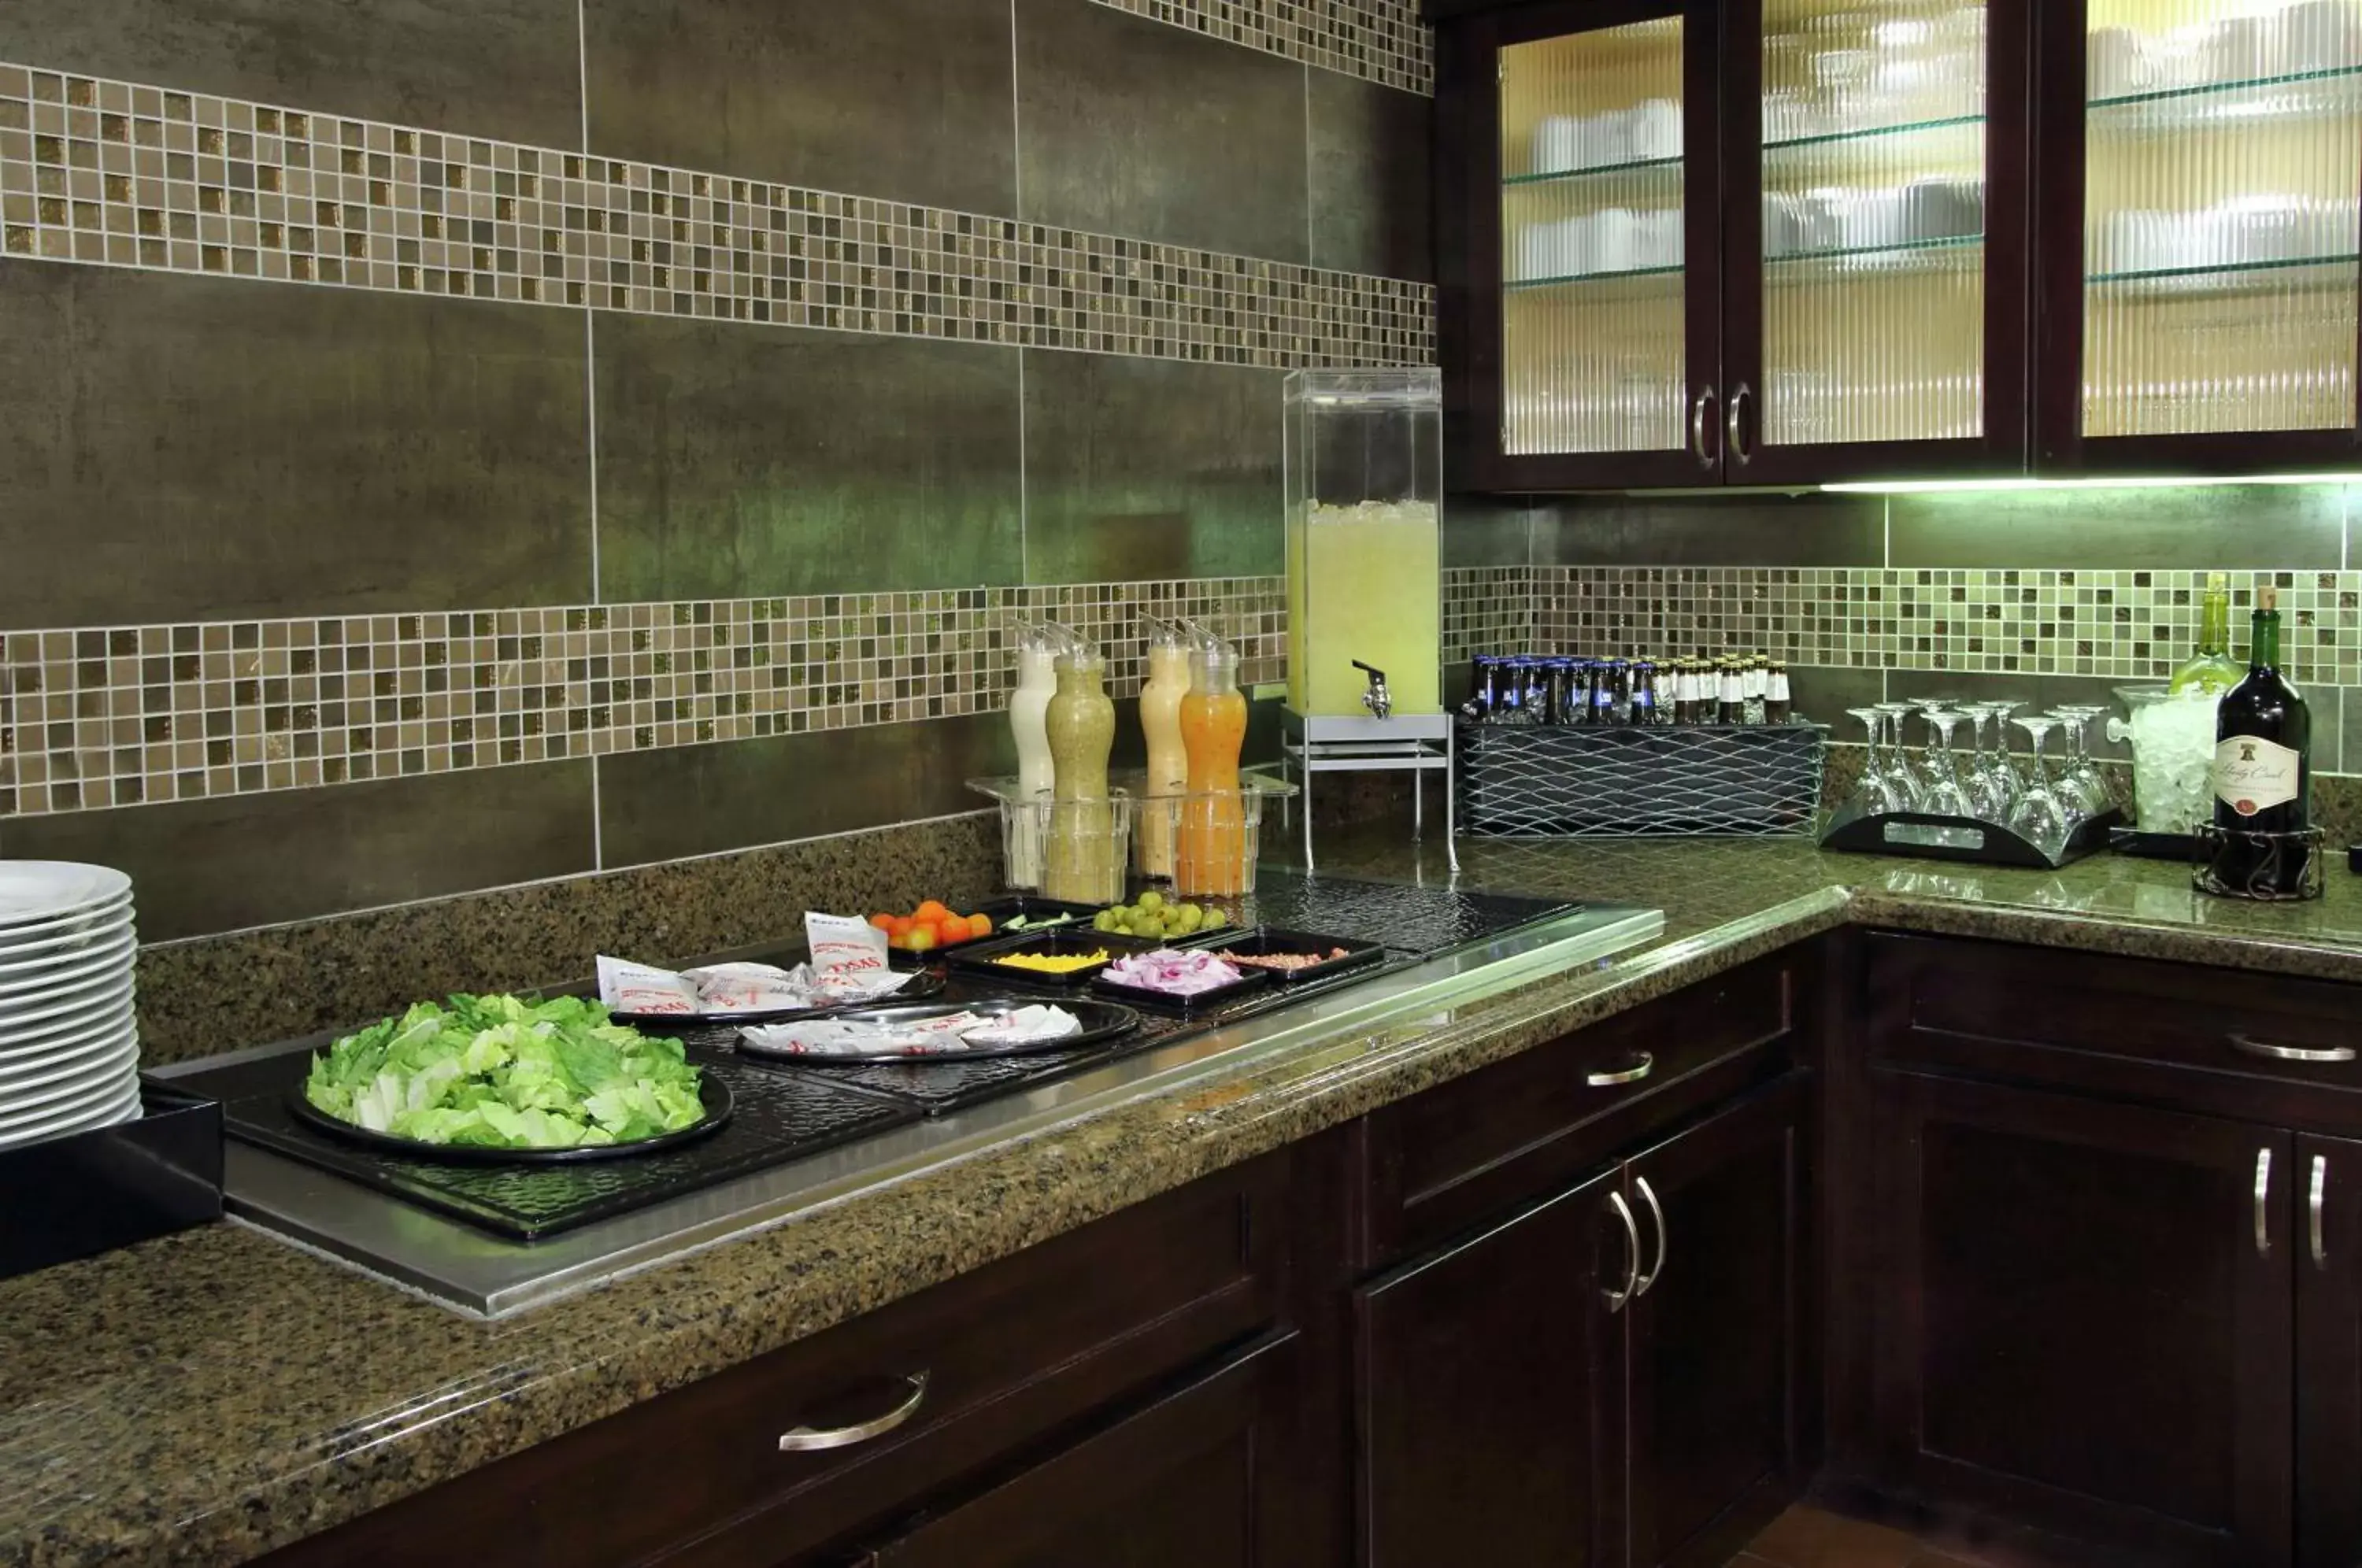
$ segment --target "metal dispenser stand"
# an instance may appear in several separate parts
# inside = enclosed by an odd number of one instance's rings
[[[1283,777],[1297,782],[1300,792],[1287,803],[1291,812],[1301,810],[1303,867],[1308,874],[1315,869],[1312,815],[1313,778],[1316,774],[1379,771],[1413,773],[1414,840],[1423,839],[1426,774],[1440,771],[1443,777],[1444,831],[1450,868],[1457,873],[1455,803],[1456,791],[1453,717],[1449,713],[1381,717],[1306,716],[1286,712],[1283,741]]]

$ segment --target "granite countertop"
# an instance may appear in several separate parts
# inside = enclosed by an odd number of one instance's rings
[[[2362,981],[2362,879],[2334,868],[2326,899],[2302,907],[2246,906],[2199,899],[2182,867],[2101,856],[2055,874],[1822,854],[1803,842],[1462,843],[1462,884],[1537,894],[1584,894],[1665,909],[1664,935],[1629,953],[1404,1025],[1289,1053],[1038,1132],[514,1320],[470,1321],[242,1226],[221,1224],[0,1285],[0,1563],[228,1563],[244,1560],[1174,1187],[1803,938],[1849,922]],[[1340,874],[1440,877],[1441,856],[1365,833],[1325,850],[1322,869]]]

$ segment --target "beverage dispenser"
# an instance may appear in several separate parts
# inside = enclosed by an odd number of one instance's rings
[[[1286,555],[1289,618],[1287,761],[1305,785],[1305,866],[1312,862],[1309,799],[1314,774],[1352,770],[1443,772],[1449,829],[1451,725],[1440,701],[1441,392],[1440,371],[1430,367],[1367,370],[1301,370],[1285,382]],[[1424,788],[1415,793],[1417,819],[1423,826]]]

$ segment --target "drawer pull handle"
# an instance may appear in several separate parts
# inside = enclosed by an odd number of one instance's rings
[[[2229,1041],[2235,1050],[2255,1057],[2283,1062],[2322,1064],[2349,1064],[2356,1061],[2358,1053],[2352,1047],[2307,1048],[2281,1045],[2255,1040],[2241,1034],[2232,1034]]]
[[[2270,1185],[2271,1150],[2268,1147],[2259,1151],[2257,1163],[2254,1198],[2254,1242],[2258,1257],[2268,1258],[2271,1253],[2268,1210]]]
[[[1610,1190],[1607,1199],[1608,1205],[1622,1225],[1628,1243],[1628,1260],[1623,1288],[1604,1288],[1602,1292],[1611,1314],[1618,1312],[1637,1295],[1640,1275],[1641,1244],[1634,1215],[1620,1192]]]
[[[1616,1087],[1639,1081],[1650,1076],[1654,1066],[1653,1054],[1644,1051],[1636,1052],[1630,1066],[1617,1071],[1591,1073],[1586,1078],[1587,1086],[1596,1088]]]
[[[1645,1295],[1663,1274],[1669,1247],[1669,1235],[1664,1210],[1652,1187],[1644,1176],[1636,1178],[1636,1189],[1651,1213],[1657,1232],[1657,1250],[1654,1263],[1646,1275],[1636,1282],[1633,1291],[1635,1298]]]
[[[2324,1225],[2325,1193],[2328,1172],[2326,1156],[2316,1155],[2312,1164],[2309,1200],[2310,1242],[2312,1260],[2317,1269],[2326,1269],[2328,1262],[2325,1246]]]
[[[783,1452],[815,1452],[851,1446],[880,1437],[902,1426],[918,1412],[926,1396],[930,1374],[923,1372],[904,1378],[911,1390],[907,1397],[893,1408],[866,1422],[831,1429],[795,1428],[778,1437],[778,1450]]]

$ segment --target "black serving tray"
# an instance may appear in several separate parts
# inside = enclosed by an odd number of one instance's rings
[[[1137,938],[1104,933],[1087,928],[1077,932],[1062,928],[1039,933],[1023,933],[1008,938],[989,938],[974,947],[955,951],[949,961],[954,968],[967,977],[1035,988],[1075,988],[1087,984],[1106,967],[1105,964],[1080,968],[1063,975],[1006,966],[996,960],[1012,953],[1039,953],[1052,955],[1086,955],[1104,949],[1113,956],[1156,950],[1162,944]]]
[[[1914,812],[1863,813],[1848,808],[1832,820],[1821,841],[1822,847],[1841,851],[1920,857],[2038,869],[2058,869],[2108,846],[2110,833],[2124,822],[2121,809],[2112,809],[2076,826],[2063,845],[2054,847],[2034,843],[2003,825],[1973,819]]]
[[[1219,955],[1231,951],[1251,955],[1324,954],[1342,948],[1346,956],[1292,970],[1251,970],[1270,975],[1278,984],[1295,986],[1327,978],[1342,971],[1381,962],[1387,950],[1380,944],[1348,938],[1326,936],[1265,926],[1215,935],[1214,939],[1192,939],[1188,944]],[[1218,940],[1226,933],[1234,940]]]
[[[143,1079],[140,1119],[0,1150],[0,1280],[97,1254],[220,1219],[223,1212],[223,1114],[218,1103]]]
[[[2176,861],[2187,865],[2198,858],[2198,839],[2191,834],[2144,831],[2136,826],[2120,826],[2110,830],[2108,846],[2114,853],[2136,857]]]
[[[818,1067],[966,1062],[1076,1051],[1129,1034],[1140,1025],[1136,1011],[1120,1004],[1060,997],[1055,999],[999,999],[966,1002],[877,1007],[837,1015],[845,1021],[872,1021],[886,1024],[969,1012],[990,1018],[1010,1013],[1028,1006],[1054,1005],[1072,1012],[1082,1026],[1079,1032],[1056,1039],[999,1046],[967,1046],[923,1053],[881,1052],[865,1055],[788,1053],[766,1049],[740,1035],[734,1048],[745,1058],[785,1066]]]
[[[1240,981],[1186,997],[1123,984],[1100,977],[1091,981],[1091,992],[1131,1006],[1190,1018],[1215,1011],[1273,983],[1268,971],[1248,970]]]
[[[327,1114],[310,1103],[300,1082],[288,1088],[288,1109],[299,1121],[334,1137],[388,1156],[450,1165],[525,1167],[558,1166],[648,1156],[676,1149],[718,1133],[734,1112],[734,1099],[727,1083],[709,1071],[701,1072],[700,1097],[706,1114],[699,1123],[653,1137],[626,1143],[556,1148],[521,1148],[429,1143],[376,1132]]]

